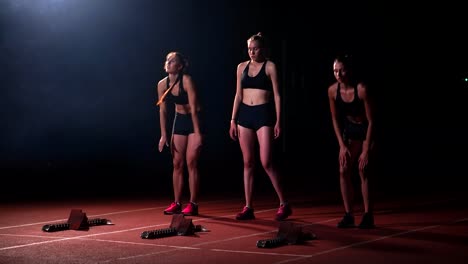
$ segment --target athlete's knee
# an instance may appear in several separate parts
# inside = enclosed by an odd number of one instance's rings
[[[255,167],[255,160],[252,158],[245,158],[243,161],[244,168],[247,169],[251,169]]]
[[[176,157],[173,161],[173,166],[174,170],[179,170],[183,169],[184,165],[184,160],[182,159],[177,158],[176,160]]]
[[[196,169],[198,165],[198,160],[195,158],[190,158],[192,159],[188,159],[187,162],[187,166],[189,170],[192,169]]]

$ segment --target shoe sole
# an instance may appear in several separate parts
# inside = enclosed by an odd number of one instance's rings
[[[198,216],[198,213],[181,213],[185,216]]]
[[[275,217],[276,222],[277,221],[281,221],[285,220],[291,216],[293,214],[291,213],[284,216],[280,217],[277,217],[279,216]]]
[[[292,215],[292,211],[287,212],[289,213],[284,214],[281,216],[276,215],[275,220],[280,221],[286,220],[288,218]]]
[[[182,213],[180,212],[164,212],[166,211],[162,212],[166,215],[180,214]]]

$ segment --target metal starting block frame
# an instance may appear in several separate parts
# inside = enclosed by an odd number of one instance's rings
[[[69,216],[67,222],[55,223],[51,224],[47,224],[42,227],[42,231],[47,232],[54,232],[68,230],[89,230],[89,226],[106,225],[111,225],[113,224],[110,220],[101,218],[95,218],[89,219],[84,212],[80,209],[72,209]]]
[[[306,233],[302,232],[302,227],[291,222],[281,222],[278,231],[276,238],[270,239],[258,240],[256,244],[258,248],[272,248],[285,245],[289,245],[298,244],[302,243],[307,240],[313,240],[318,239],[316,235],[312,233]]]
[[[191,219],[185,218],[183,214],[174,214],[169,228],[167,228],[145,231],[140,234],[142,239],[153,239],[172,236],[185,236],[192,235],[196,232],[202,231],[204,232],[209,231],[200,225],[194,225]]]

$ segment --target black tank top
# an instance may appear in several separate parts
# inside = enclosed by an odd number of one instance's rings
[[[357,89],[357,85],[355,85],[354,90],[354,97],[352,101],[350,102],[346,102],[342,100],[340,89],[340,83],[338,83],[337,90],[336,100],[339,111],[343,116],[361,116],[365,114],[364,104],[362,100],[359,98]]]
[[[182,78],[184,78],[183,77],[182,73],[176,82],[179,82],[179,91],[177,96],[176,96],[170,91],[167,96],[167,99],[171,102],[175,103],[177,105],[185,105],[189,104],[187,92],[184,90]],[[168,89],[170,88],[169,83],[169,77],[167,77],[166,82],[166,89]]]
[[[243,72],[241,79],[241,85],[242,89],[249,88],[261,89],[264,90],[271,91],[273,90],[272,85],[270,78],[266,75],[266,69],[267,60],[263,63],[262,67],[257,75],[251,78],[248,74],[250,62],[250,60]]]

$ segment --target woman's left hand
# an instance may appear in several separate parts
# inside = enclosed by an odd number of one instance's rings
[[[367,151],[363,151],[360,155],[358,161],[359,170],[363,170],[367,167],[368,161],[368,153]]]
[[[203,144],[203,137],[201,133],[195,133],[194,136],[194,145],[197,147],[195,148],[200,148]]]
[[[281,128],[279,123],[276,123],[274,129],[274,137],[275,139],[279,138],[279,137],[281,133]]]

